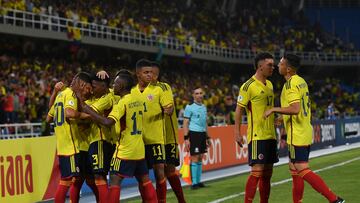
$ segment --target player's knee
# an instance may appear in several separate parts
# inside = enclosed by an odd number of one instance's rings
[[[258,177],[262,177],[263,175],[263,170],[252,170],[250,173],[251,176]]]
[[[95,180],[106,180],[106,176],[101,174],[95,174],[94,176]]]
[[[71,183],[82,183],[84,180],[85,179],[79,176],[74,176],[76,177],[73,177],[71,181],[73,182]]]
[[[272,177],[273,171],[272,169],[267,169],[263,171],[262,176],[265,177]]]
[[[70,187],[72,183],[72,178],[71,177],[69,178],[61,178],[59,184],[62,185]]]
[[[120,185],[123,179],[123,178],[117,175],[110,175],[110,185]]]
[[[166,165],[165,169],[165,173],[166,177],[169,177],[175,174],[176,174],[175,166],[170,164]]]
[[[154,172],[156,180],[161,180],[165,178],[165,169],[164,164],[157,164],[152,168],[154,168]]]
[[[149,176],[146,174],[147,175],[136,176],[137,181],[141,184],[149,182],[150,180]]]

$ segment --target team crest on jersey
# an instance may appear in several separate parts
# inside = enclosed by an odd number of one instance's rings
[[[258,156],[259,160],[260,160],[264,159],[264,155],[263,154],[259,154]]]
[[[74,101],[71,100],[67,103],[71,106],[74,106]]]
[[[147,99],[150,101],[151,101],[155,98],[154,97],[152,94],[148,94],[150,95],[147,95]]]
[[[239,95],[237,99],[240,103],[243,99],[243,96],[241,95]]]

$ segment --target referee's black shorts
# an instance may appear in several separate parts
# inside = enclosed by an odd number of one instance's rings
[[[190,147],[190,155],[195,155],[202,154],[207,152],[207,147],[206,142],[207,136],[206,132],[201,132],[189,131]]]

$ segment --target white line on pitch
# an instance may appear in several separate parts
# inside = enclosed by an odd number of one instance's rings
[[[316,173],[334,168],[345,165],[346,164],[350,163],[354,161],[360,160],[360,157],[359,157],[343,162],[333,165],[319,169],[314,171]],[[217,203],[224,202],[226,200],[232,199],[234,198],[245,194],[245,192],[240,192],[242,193],[235,194],[222,198],[209,202],[210,203]],[[292,178],[288,178],[277,182],[272,183],[271,186],[273,186],[280,185],[285,183],[293,181],[292,180]]]

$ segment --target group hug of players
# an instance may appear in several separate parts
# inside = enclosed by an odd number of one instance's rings
[[[180,180],[174,169],[179,165],[179,159],[177,125],[177,119],[174,110],[173,94],[169,85],[158,81],[159,67],[157,63],[142,59],[136,63],[136,72],[137,82],[129,71],[123,69],[118,72],[113,83],[113,89],[109,88],[110,79],[106,72],[101,71],[95,75],[84,72],[78,73],[73,79],[69,87],[63,87],[62,83],[56,84],[50,103],[51,108],[47,117],[48,122],[54,122],[61,176],[55,196],[55,203],[65,202],[67,192],[70,187],[70,201],[74,203],[79,202],[79,192],[85,181],[95,194],[97,202],[103,203],[112,202],[119,202],[120,197],[121,183],[124,178],[136,176],[137,181],[143,202],[166,202],[166,180],[168,180],[179,202],[185,202]],[[153,167],[156,180],[156,191],[149,178],[148,172]],[[110,171],[110,183],[108,186],[107,175]]]

